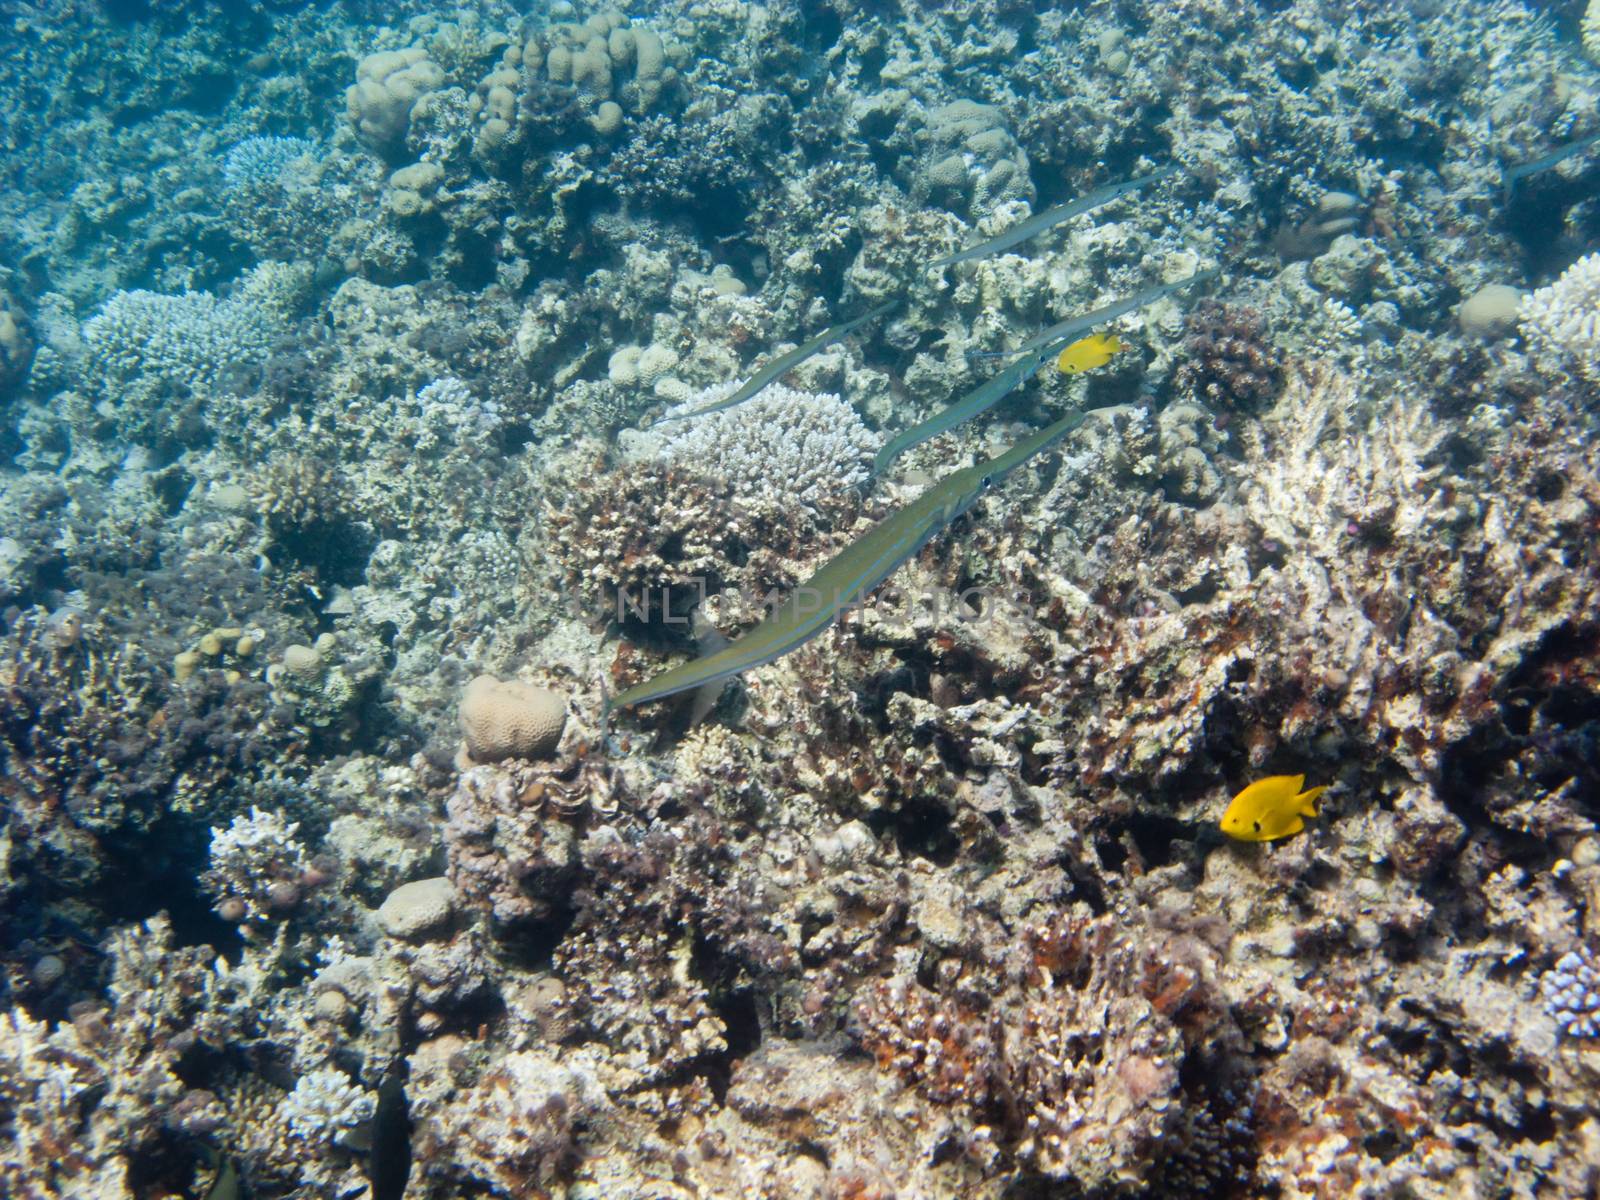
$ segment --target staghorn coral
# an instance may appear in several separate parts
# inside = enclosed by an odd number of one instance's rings
[[[231,190],[245,192],[276,185],[286,170],[299,160],[312,155],[317,151],[317,143],[303,138],[258,135],[245,139],[231,147],[223,156],[220,165],[224,183]]]
[[[1252,743],[1239,748],[1254,769],[1266,764],[1280,745],[1305,745],[1334,730],[1425,783],[1439,780],[1447,749],[1497,720],[1493,697],[1555,628],[1586,638],[1596,597],[1579,564],[1587,552],[1569,539],[1595,502],[1591,454],[1537,419],[1506,430],[1493,478],[1447,477],[1449,444],[1422,397],[1407,389],[1370,401],[1343,376],[1325,371],[1299,374],[1249,443],[1239,509],[1186,516],[1151,500],[1109,523],[1095,560],[1123,565],[1100,571],[1086,610],[1083,592],[1043,578],[1029,590],[1054,596],[1048,621],[1079,649],[1056,660],[1072,683],[1055,692],[1065,712],[1082,714],[1070,737],[1089,777],[1176,779],[1216,731],[1249,727]],[[1571,484],[1539,496],[1537,460],[1557,446]],[[1552,797],[1544,819],[1558,821],[1565,802]],[[1125,672],[1125,682],[1104,693],[1100,687]],[[1084,707],[1084,685],[1101,699]],[[1531,557],[1512,547],[1545,546]],[[1101,626],[1113,611],[1127,617]]]
[[[743,1011],[728,997],[760,980],[769,984],[793,971],[797,960],[759,904],[772,889],[733,854],[716,821],[697,808],[673,827],[658,823],[629,845],[613,827],[596,828],[580,844],[583,872],[572,897],[574,909],[570,931],[555,950],[554,972],[566,988],[561,1010],[575,1028],[587,1030],[607,1046],[612,1069],[618,1073],[612,1088],[631,1092],[709,1073],[728,1050],[734,1014]]]
[[[274,457],[251,481],[252,499],[272,534],[281,541],[291,544],[328,537],[348,520],[349,490],[342,473],[336,465],[308,455]]]

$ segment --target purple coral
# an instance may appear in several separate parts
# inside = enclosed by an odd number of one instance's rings
[[[1564,1034],[1571,1037],[1593,1038],[1600,1037],[1600,960],[1592,948],[1585,946],[1565,954],[1539,978],[1539,990],[1545,1010],[1554,1018]]]

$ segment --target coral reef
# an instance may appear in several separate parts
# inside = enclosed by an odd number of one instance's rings
[[[1595,955],[1600,894],[1600,428],[1596,415],[1595,14],[1513,0],[905,4],[438,4],[19,1],[7,6],[0,97],[0,903],[0,1191],[17,1197],[200,1195],[300,1196],[1110,1197],[1588,1195],[1600,1190]],[[996,454],[1065,413],[1094,408],[1077,431],[991,488],[863,605],[728,686],[702,724],[671,703],[610,711],[605,697],[754,624],[768,604],[948,471]],[[1116,320],[1123,349],[1101,370],[1025,378],[995,407],[869,476],[881,441],[979,387],[1043,327],[1214,264],[1216,279]],[[1216,826],[1230,795],[1270,773],[1328,787],[1319,818],[1274,844],[1235,843]],[[1172,166],[1159,182],[987,257],[928,264],[1106,184]],[[890,301],[890,310],[728,412],[688,418],[816,331]]]
[[[1595,363],[1600,347],[1600,319],[1595,315],[1600,309],[1600,254],[1591,254],[1576,261],[1549,285],[1529,293],[1523,300],[1519,311],[1521,332],[1536,360],[1546,368],[1571,370],[1590,382],[1600,380]]]
[[[1227,1041],[1225,1007],[1214,993],[1215,958],[1198,942],[1137,941],[1121,920],[1075,918],[1024,931],[1018,961],[1009,970],[1021,982],[1022,996],[975,1013],[961,1001],[930,995],[910,980],[881,981],[860,1005],[861,1040],[882,1067],[909,1081],[931,1103],[971,1111],[972,1131],[962,1151],[991,1160],[1015,1157],[1046,1178],[1070,1182],[1089,1193],[1163,1180],[1186,1185],[1167,1194],[1196,1192],[1192,1163],[1204,1163],[1224,1190],[1248,1183],[1249,1166],[1243,1146],[1202,1143],[1201,1130],[1215,1139],[1220,1125],[1248,1126],[1249,1106],[1234,1098],[1239,1110],[1217,1119],[1204,1095],[1191,1105],[1181,1103],[1181,1079],[1206,1074],[1205,1055],[1220,1055]],[[1220,1079],[1207,1084],[1219,1097],[1228,1090]]]

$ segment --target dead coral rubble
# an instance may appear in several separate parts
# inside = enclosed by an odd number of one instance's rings
[[[1212,1183],[1227,1191],[1248,1182],[1248,1150],[1241,1135],[1248,1129],[1247,1080],[1226,1083],[1219,1074],[1222,1051],[1237,1040],[1215,986],[1216,956],[1192,938],[1142,936],[1121,917],[1077,917],[1026,929],[1009,969],[1012,985],[985,1006],[931,993],[904,977],[873,984],[858,1007],[861,1042],[884,1069],[896,1073],[933,1104],[968,1113],[962,1149],[994,1170],[1025,1168],[1025,1173],[1073,1184],[1091,1194],[1163,1181],[1176,1187],[1165,1195],[1202,1195]]]

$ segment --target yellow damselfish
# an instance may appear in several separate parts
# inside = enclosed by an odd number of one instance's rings
[[[1058,370],[1064,374],[1074,374],[1105,365],[1119,351],[1127,346],[1116,334],[1091,334],[1072,343],[1062,350],[1057,361]]]
[[[1305,775],[1266,777],[1248,786],[1233,798],[1219,823],[1223,831],[1237,840],[1256,842],[1279,839],[1303,831],[1303,817],[1317,817],[1316,800],[1327,788],[1320,786],[1302,791]]]

